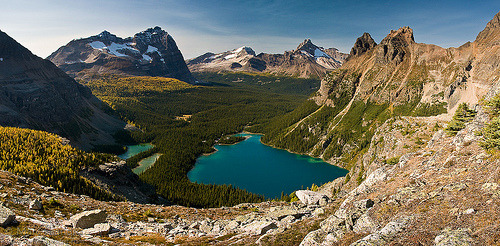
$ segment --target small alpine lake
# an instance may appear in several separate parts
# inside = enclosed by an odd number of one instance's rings
[[[152,144],[148,143],[144,143],[140,144],[134,145],[128,145],[127,147],[127,151],[123,154],[117,156],[123,159],[127,159],[144,151],[146,151],[154,147]],[[154,164],[161,155],[162,154],[156,153],[146,158],[145,158],[138,162],[139,166],[136,167],[132,169],[132,173],[133,172],[138,175],[146,170]]]
[[[320,185],[346,175],[348,171],[339,167],[323,162],[321,159],[312,158],[308,156],[293,154],[285,150],[277,149],[265,145],[260,142],[261,135],[251,134],[237,134],[240,136],[247,136],[248,139],[233,145],[216,145],[217,152],[198,158],[194,168],[188,174],[188,178],[193,182],[208,184],[229,184],[254,193],[263,195],[268,198],[279,198],[282,191],[287,194],[299,189],[304,189],[312,186],[312,184]]]

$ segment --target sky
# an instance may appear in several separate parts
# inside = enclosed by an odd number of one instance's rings
[[[35,54],[44,58],[73,39],[83,38],[98,34],[105,30],[123,38],[131,36],[150,27],[160,26],[172,36],[186,59],[193,58],[207,52],[217,53],[245,46],[251,47],[258,53],[282,53],[287,50],[294,50],[305,38],[310,38],[314,44],[327,48],[334,47],[345,53],[349,52],[357,37],[368,31],[378,44],[389,32],[403,26],[409,26],[413,29],[416,42],[434,44],[444,47],[457,47],[469,41],[473,41],[478,34],[500,9],[500,1],[496,0],[473,1],[465,0],[444,1],[436,0],[411,1],[403,0],[388,1],[324,0],[299,1],[295,0],[157,0],[19,0],[0,0],[0,30],[5,32],[29,49]]]

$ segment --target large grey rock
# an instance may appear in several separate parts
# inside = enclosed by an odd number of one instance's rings
[[[302,203],[308,205],[322,205],[322,206],[326,205],[329,200],[329,198],[325,195],[320,193],[307,190],[299,190],[295,192],[295,193]]]
[[[280,220],[290,215],[296,218],[296,219],[301,217],[303,214],[298,210],[292,207],[275,207],[266,213],[266,216],[277,220]]]
[[[446,228],[436,237],[434,241],[436,246],[463,246],[474,245],[475,242],[473,238],[471,237],[470,232],[468,229],[463,229],[451,230],[450,228]]]
[[[85,229],[94,227],[95,224],[103,223],[107,220],[106,219],[107,216],[105,211],[101,210],[97,209],[99,210],[86,211],[75,215],[70,218],[69,221],[73,227]]]
[[[404,217],[390,222],[384,227],[380,230],[365,237],[350,245],[353,246],[377,245],[385,245],[400,233],[408,227],[412,219],[411,217]]]
[[[358,209],[365,211],[369,208],[373,207],[374,203],[371,199],[364,199],[362,200],[361,200],[354,202],[354,207],[356,207]]]
[[[356,233],[371,233],[375,232],[377,228],[377,224],[365,213],[358,219],[353,227],[353,231]]]
[[[9,209],[1,205],[0,206],[0,226],[5,227],[9,225],[15,221],[15,214]]]
[[[95,224],[93,228],[88,228],[83,230],[81,233],[85,235],[91,235],[95,236],[96,235],[107,235],[111,232],[112,228],[110,224],[108,223],[101,223],[99,224]]]
[[[38,237],[33,238],[32,243],[33,246],[68,246],[70,245],[59,241],[42,236],[36,236]]]
[[[254,221],[243,228],[244,231],[248,233],[257,235],[261,235],[265,234],[269,230],[277,228],[277,226],[274,222],[266,221]]]
[[[42,210],[43,206],[39,199],[34,199],[36,200],[32,200],[29,205],[29,209],[34,210]]]

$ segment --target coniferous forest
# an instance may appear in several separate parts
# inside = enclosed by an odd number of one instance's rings
[[[102,200],[121,200],[121,198],[100,188],[87,179],[80,176],[79,171],[85,167],[96,166],[104,162],[116,160],[116,157],[108,154],[94,153],[87,153],[62,143],[62,139],[56,135],[41,131],[20,128],[6,127],[0,127],[0,169],[8,171],[21,176],[28,177],[46,186],[51,186],[60,191],[88,195],[94,198]]]
[[[140,142],[152,142],[162,155],[153,166],[139,176],[142,180],[155,186],[158,193],[173,203],[188,206],[205,207],[230,206],[245,202],[258,202],[266,199],[262,196],[227,185],[216,185],[192,183],[187,179],[187,174],[193,167],[200,154],[213,152],[213,146],[221,137],[242,131],[251,125],[257,129],[274,118],[279,117],[294,109],[319,87],[319,80],[277,76],[230,73],[223,74],[207,73],[197,75],[207,84],[201,85],[192,85],[173,79],[146,77],[128,77],[110,76],[96,77],[87,81],[79,81],[90,87],[93,93],[108,104],[126,121],[143,130],[132,133],[133,138]],[[246,83],[240,81],[251,81]]]

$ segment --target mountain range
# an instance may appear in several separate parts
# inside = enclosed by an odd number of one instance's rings
[[[310,39],[306,39],[294,51],[287,51],[283,54],[273,54],[261,53],[257,55],[252,48],[244,46],[237,49],[216,54],[209,52],[193,59],[187,60],[187,65],[192,72],[242,71],[249,72],[263,72],[294,76],[306,78],[311,77],[322,77],[329,72],[340,67],[346,59],[348,55],[340,52],[334,48],[327,49],[314,45]]]
[[[51,62],[36,56],[5,33],[0,31],[0,126],[11,126],[35,129],[56,133],[71,140],[71,143],[87,151],[96,145],[106,145],[116,143],[112,135],[124,127],[125,123],[119,119],[108,114],[108,106],[95,97],[88,88],[78,83]]]
[[[197,82],[192,75],[186,65],[184,59],[173,38],[165,31],[159,27],[154,27],[135,34],[133,37],[121,38],[107,31],[91,37],[73,40],[50,55],[47,59],[51,61],[71,76],[78,78],[87,78],[92,75],[109,74],[113,74],[129,76],[155,76],[175,78],[192,84]]]

